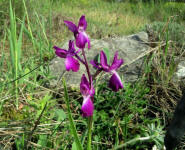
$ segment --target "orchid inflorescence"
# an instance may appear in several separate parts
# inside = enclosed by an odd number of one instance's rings
[[[90,72],[89,68],[84,49],[87,43],[88,47],[89,50],[91,46],[90,44],[90,40],[86,32],[85,33],[87,26],[87,22],[84,15],[79,19],[78,26],[76,26],[73,22],[69,21],[64,21],[64,22],[69,29],[69,30],[73,32],[75,39],[75,41],[69,41],[69,46],[68,50],[62,49],[56,46],[53,47],[55,50],[56,55],[62,58],[65,58],[65,66],[67,71],[73,70],[71,71],[76,72],[79,70],[80,66],[80,62],[84,65],[85,65],[88,77],[88,80],[84,73],[81,78],[80,89],[80,91],[83,97],[83,102],[81,110],[82,110],[82,116],[84,117],[88,117],[93,116],[94,107],[93,103],[95,92],[93,85],[93,78]],[[90,61],[91,65],[96,68],[98,72],[104,71],[109,73],[112,75],[109,82],[109,86],[113,91],[117,92],[118,90],[123,88],[123,85],[119,76],[117,72],[116,71],[123,63],[123,59],[118,59],[118,52],[115,53],[112,65],[108,65],[107,61],[107,57],[103,50],[100,53],[100,62],[97,62],[93,60]],[[80,57],[78,53],[82,52],[83,58]],[[80,48],[77,51],[76,48]]]

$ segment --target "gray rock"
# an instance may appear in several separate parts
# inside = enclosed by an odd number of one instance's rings
[[[185,61],[183,61],[178,64],[178,69],[176,73],[177,77],[180,79],[185,78]]]
[[[176,70],[175,74],[173,78],[173,81],[178,82],[180,82],[184,80],[185,78],[185,58],[183,58],[180,62],[177,67],[177,72]]]
[[[148,37],[147,33],[143,32],[140,32],[140,33],[128,36],[118,37],[120,38],[107,39],[103,39],[99,40],[95,39],[91,39],[91,50],[85,49],[88,62],[89,61],[95,59],[100,52],[103,48],[108,48],[110,51],[110,62],[111,64],[113,59],[115,51],[118,51],[119,57],[120,58],[124,59],[124,63],[120,69],[119,68],[119,73],[121,77],[124,77],[124,82],[133,82],[137,80],[140,72],[141,72],[141,68],[143,60],[142,58],[132,63],[136,58],[146,52],[149,48],[149,46],[145,43],[148,42]],[[65,69],[64,59],[57,57],[51,61],[49,68],[50,67],[51,74],[56,77],[56,79],[51,81],[51,85],[54,86],[56,85],[61,76],[64,76],[69,86],[79,86],[82,74],[86,73],[86,71],[84,65],[80,64],[80,69],[78,73],[70,71],[71,72],[67,72]],[[66,42],[61,48],[68,49],[68,42]],[[93,74],[96,70],[91,66],[93,65],[89,65],[90,69]],[[109,76],[104,76],[105,80]],[[129,65],[124,65],[126,64],[131,64]]]

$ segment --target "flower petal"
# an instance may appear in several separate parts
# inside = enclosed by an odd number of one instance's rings
[[[68,53],[68,51],[64,49],[62,49],[56,46],[53,47],[55,50],[56,55],[62,58],[66,58],[66,57]]]
[[[103,50],[102,52],[101,50],[100,55],[100,63],[104,71],[109,72],[109,65],[107,63],[107,58]]]
[[[110,70],[117,70],[119,67],[120,69],[120,67],[123,63],[123,59],[118,59],[118,52],[116,52],[114,56],[114,59],[111,66],[110,65]]]
[[[81,32],[82,31],[86,30],[87,26],[87,22],[84,15],[82,16],[81,16],[80,20],[79,18],[78,28]]]
[[[79,60],[77,60],[70,56],[67,56],[65,60],[66,71],[67,70],[68,71],[72,70],[73,72],[77,72],[79,69],[80,65],[78,61]]]
[[[114,91],[117,92],[118,90],[123,88],[123,85],[119,76],[117,72],[114,72],[110,79],[109,83],[109,87]]]
[[[71,53],[75,53],[74,41],[71,41],[70,39],[69,43],[69,47],[68,51]]]
[[[91,60],[90,63],[92,66],[98,69],[102,69],[101,68],[97,62],[93,60]]]
[[[70,31],[71,31],[75,34],[79,33],[78,32],[78,29],[76,25],[72,22],[70,21],[64,20],[64,22]]]
[[[94,107],[93,103],[90,98],[90,96],[89,96],[85,98],[83,102],[81,110],[82,110],[82,116],[84,117],[88,117],[93,115]]]
[[[90,44],[90,41],[86,33],[84,32],[79,32],[79,33],[76,38],[76,46],[79,48],[85,48],[85,44],[89,41],[88,45],[88,49],[90,47],[89,42]]]
[[[86,74],[83,74],[81,80],[80,86],[80,90],[83,96],[89,95],[90,91],[90,86],[88,81],[85,75]]]

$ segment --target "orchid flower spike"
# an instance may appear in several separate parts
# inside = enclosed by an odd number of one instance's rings
[[[84,49],[87,42],[88,44],[88,49],[90,49],[90,40],[88,36],[85,31],[86,31],[87,25],[87,23],[84,15],[83,14],[79,20],[78,24],[78,28],[73,22],[65,20],[64,23],[68,26],[69,30],[73,32],[76,40],[76,46],[79,48]]]
[[[62,49],[56,46],[53,47],[55,50],[56,55],[62,58],[65,58],[65,66],[67,71],[73,70],[71,71],[76,72],[79,70],[80,64],[75,58],[72,57],[74,56],[78,53],[75,51],[74,45],[74,41],[69,40],[71,41],[69,41],[69,46],[68,50]]]
[[[95,91],[92,84],[92,77],[91,80],[91,87],[90,85],[85,75],[86,74],[83,74],[81,79],[80,88],[81,93],[83,97],[83,102],[81,110],[82,110],[82,116],[84,117],[88,117],[93,115],[94,108],[93,101],[94,96],[95,92]]]
[[[96,63],[98,62],[92,61],[91,60],[91,64],[95,67],[111,74],[112,74],[112,75],[109,81],[109,86],[113,91],[117,92],[118,90],[123,88],[123,85],[120,77],[116,71],[123,63],[123,59],[118,59],[118,52],[115,53],[113,61],[111,66],[107,64],[107,58],[104,52],[102,50],[100,53],[100,64]]]

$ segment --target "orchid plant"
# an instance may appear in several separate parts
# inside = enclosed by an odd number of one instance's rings
[[[108,64],[106,55],[103,50],[100,53],[100,62],[97,62],[93,60],[90,61],[90,63],[93,67],[97,68],[97,72],[93,76],[91,73],[89,68],[89,64],[87,61],[85,52],[86,44],[89,50],[91,47],[90,43],[90,39],[86,32],[87,24],[87,22],[85,18],[85,15],[82,15],[79,20],[78,25],[77,27],[73,22],[65,20],[64,22],[68,29],[73,32],[75,39],[75,41],[69,41],[69,46],[68,50],[62,49],[56,46],[54,46],[55,52],[58,57],[65,58],[65,66],[67,71],[73,70],[72,71],[77,73],[80,67],[80,64],[85,65],[88,77],[88,79],[85,74],[82,75],[81,80],[80,87],[80,91],[83,97],[83,101],[81,109],[83,117],[87,117],[89,119],[88,128],[88,136],[87,149],[90,150],[91,148],[91,137],[92,123],[94,107],[93,102],[94,104],[94,99],[95,91],[93,85],[93,79],[95,79],[96,75],[102,71],[109,73],[112,75],[109,82],[108,86],[114,91],[117,92],[118,90],[123,88],[123,85],[121,80],[120,77],[116,71],[118,70],[123,63],[123,59],[118,59],[118,52],[115,53],[113,61],[111,65]],[[82,53],[83,58],[78,54]],[[81,149],[82,145],[77,148]],[[80,142],[76,142],[76,144],[78,143]],[[75,134],[74,137],[76,136]]]

